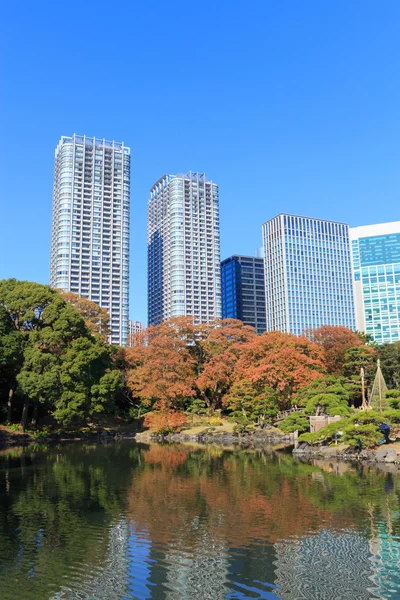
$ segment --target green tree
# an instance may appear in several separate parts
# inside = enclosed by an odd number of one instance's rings
[[[389,389],[400,388],[400,341],[394,343],[381,345],[379,353],[381,363],[382,374]]]
[[[7,420],[12,421],[13,398],[16,382],[16,377],[22,365],[23,359],[23,338],[21,332],[15,329],[11,317],[4,307],[0,304],[0,407],[4,406],[7,400]]]
[[[62,389],[60,399],[56,402],[55,419],[65,425],[75,420],[83,419],[95,413],[111,411],[115,405],[115,401],[118,391],[122,384],[121,372],[113,368],[110,348],[100,341],[93,338],[78,338],[71,343],[61,358],[60,381]]]
[[[247,421],[263,426],[266,421],[270,420],[279,412],[278,403],[278,393],[273,388],[265,386],[260,392],[250,381],[245,380],[234,384],[231,394],[227,398],[225,402],[225,406],[231,413],[232,418],[239,424],[245,422],[247,427]]]
[[[285,419],[279,423],[279,429],[286,433],[292,433],[296,431],[300,433],[305,432],[309,430],[309,419],[303,415],[298,413],[292,413]]]
[[[32,425],[34,428],[37,424],[39,405],[47,405],[48,410],[53,407],[60,394],[59,367],[59,357],[53,353],[44,351],[38,343],[27,343],[24,353],[24,360],[23,367],[17,377],[17,391],[20,396],[24,398],[24,406],[21,421],[24,430],[27,425],[29,405],[33,402],[33,408]]]

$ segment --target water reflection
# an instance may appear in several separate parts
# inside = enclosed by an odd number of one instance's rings
[[[75,445],[7,451],[0,457],[0,580],[1,598],[5,600],[67,599],[120,600],[213,600],[250,598],[291,600],[400,598],[400,513],[399,509],[400,477],[394,472],[323,462],[308,464],[293,460],[290,455],[244,450],[113,443],[96,445]]]

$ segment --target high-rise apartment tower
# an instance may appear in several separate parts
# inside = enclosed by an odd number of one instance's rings
[[[344,326],[354,330],[355,324],[349,233],[347,224],[285,214],[280,214],[263,225],[263,239],[265,274],[267,331],[278,330],[298,335],[323,325]]]
[[[374,341],[379,344],[400,341],[400,221],[387,223],[356,227],[350,229],[354,277],[354,286],[357,329],[371,335]]]
[[[50,281],[52,287],[74,292],[95,302],[110,313],[110,343],[125,345],[128,335],[129,286],[130,150],[122,143],[75,135],[71,137],[62,137],[56,149],[53,203]]]
[[[249,325],[255,328],[258,334],[263,333],[266,329],[265,289],[264,276],[264,262],[262,258],[234,255],[221,262],[222,308],[222,319],[231,318],[242,320],[244,324]]]
[[[148,316],[149,324],[156,324],[173,317],[182,316],[194,316],[194,323],[209,322],[221,316],[220,243],[218,185],[207,179],[205,175],[195,172],[185,174],[173,175],[165,175],[155,183],[151,189],[148,204]]]

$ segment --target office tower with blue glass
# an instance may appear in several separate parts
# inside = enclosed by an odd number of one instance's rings
[[[241,320],[245,325],[249,325],[255,328],[258,334],[263,333],[266,329],[265,293],[264,274],[264,262],[262,258],[234,255],[221,262],[222,315],[223,319],[231,318]]]
[[[110,343],[124,345],[128,339],[129,282],[130,202],[130,149],[122,143],[93,137],[75,135],[71,137],[63,136],[56,149],[53,197],[50,285],[55,288],[76,293],[93,301],[107,310],[110,316]]]
[[[356,227],[350,229],[354,278],[354,287],[357,329],[371,335],[374,341],[379,344],[397,342],[400,338],[400,221],[387,223]]]
[[[193,316],[193,323],[206,323],[221,318],[220,238],[218,186],[201,173],[190,172],[185,174],[165,175],[157,181],[151,189],[148,204],[148,319],[150,326],[178,316]]]
[[[263,225],[263,242],[266,300],[266,319],[267,331],[277,330],[300,335],[323,325],[342,326],[355,330],[355,320],[349,232],[348,224],[286,214],[280,214]]]

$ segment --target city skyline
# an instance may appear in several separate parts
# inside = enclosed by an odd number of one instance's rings
[[[73,1],[65,5],[53,5],[51,12],[25,2],[18,16],[18,36],[14,36],[14,7],[7,5],[4,12],[3,60],[3,102],[0,116],[3,144],[1,150],[1,193],[0,278],[30,279],[47,284],[54,149],[61,135],[75,132],[124,141],[131,149],[132,170],[130,315],[146,321],[147,307],[146,219],[148,191],[158,174],[200,170],[220,184],[221,259],[237,254],[251,255],[261,243],[260,224],[282,211],[349,223],[350,227],[399,220],[398,199],[400,195],[398,129],[400,47],[398,41],[399,2],[388,0],[383,7],[369,1],[365,2],[304,5],[256,2],[252,10],[237,6],[233,11],[205,0],[200,12],[196,6],[156,4],[158,19],[154,21],[155,5],[118,4],[112,13],[101,3],[96,9]],[[95,52],[90,43],[82,43],[82,31],[95,31]],[[101,45],[100,38],[113,41]]]

